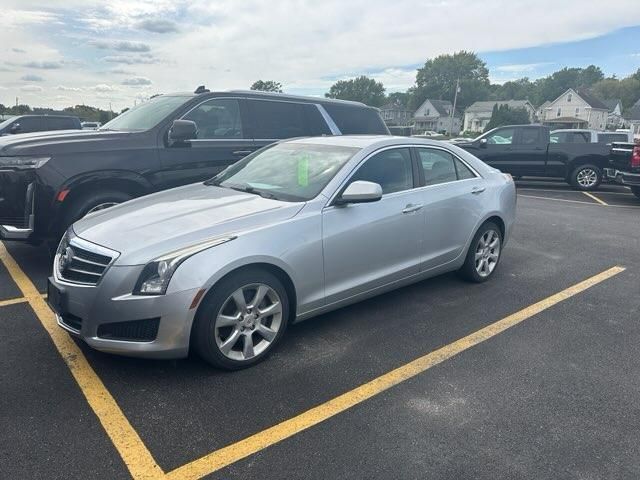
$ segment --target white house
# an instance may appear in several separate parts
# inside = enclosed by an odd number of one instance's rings
[[[569,89],[553,101],[546,107],[543,116],[541,120],[543,124],[547,125],[554,129],[569,128],[584,128],[598,130],[603,130],[606,128],[609,110],[605,104],[600,100],[591,96],[588,92]]]
[[[602,101],[607,107],[608,109],[607,126],[613,129],[618,128],[622,128],[626,126],[626,122],[622,114],[623,110],[622,104],[620,99],[606,99]]]
[[[459,114],[454,114],[453,119],[453,126],[452,123],[451,114],[453,107],[450,101],[442,100],[438,100],[426,99],[414,113],[414,124],[413,128],[414,132],[419,133],[429,130],[438,132],[445,131],[451,135],[457,135],[460,133],[461,121]]]
[[[529,121],[533,122],[535,118],[535,109],[529,101],[525,100],[507,100],[503,101],[481,101],[475,102],[465,110],[464,119],[464,131],[479,133],[484,131],[491,118],[493,111],[494,105],[506,105],[511,109],[520,108],[524,108],[529,115]]]
[[[536,111],[535,116],[537,121],[540,122],[542,121],[546,107],[548,107],[549,106],[551,102],[550,101],[546,101],[536,109]]]
[[[380,112],[383,119],[387,125],[394,126],[400,126],[409,125],[412,115],[412,111],[401,104],[396,102],[391,102],[380,107]]]
[[[640,98],[633,106],[631,109],[630,114],[628,121],[630,126],[631,132],[633,133],[635,140],[640,140]]]

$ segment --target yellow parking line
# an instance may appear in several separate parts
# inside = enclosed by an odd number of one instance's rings
[[[608,204],[599,198],[592,194],[588,192],[581,192],[590,198],[594,200],[600,204],[606,206],[608,206]]]
[[[58,327],[54,315],[40,293],[8,252],[0,241],[0,261],[4,264],[12,278],[36,314],[41,323],[50,336],[56,348],[66,363],[87,400],[130,472],[134,479],[154,479],[164,477],[164,473],[158,465],[108,390],[90,365],[80,349],[69,336],[68,334]]]
[[[27,302],[27,299],[23,297],[19,297],[21,298],[16,298],[5,300],[1,300],[0,303],[0,307],[2,307],[10,305],[18,304]]]
[[[167,478],[174,480],[198,479],[210,474],[324,421],[427,370],[436,365],[474,346],[487,340],[535,315],[616,275],[626,269],[616,266],[538,302],[454,342],[430,353],[303,413],[233,444],[222,448],[168,473]]]

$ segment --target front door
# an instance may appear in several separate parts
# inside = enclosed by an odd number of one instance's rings
[[[373,155],[362,164],[347,183],[358,180],[366,180],[381,184],[383,191],[382,199],[376,202],[326,207],[323,213],[323,239],[326,303],[330,304],[349,298],[380,286],[394,282],[418,273],[420,261],[420,245],[422,241],[424,222],[424,210],[421,204],[421,195],[415,188],[413,164],[409,148],[392,148]]]
[[[517,155],[514,149],[515,131],[514,127],[498,128],[488,136],[483,137],[487,142],[479,148],[477,152],[472,152],[479,158],[489,165],[502,171],[516,175],[520,175],[521,166],[518,161]]]
[[[168,145],[165,138],[164,146],[160,148],[160,158],[163,170],[162,176],[162,189],[201,181],[211,178],[229,165],[234,163],[254,151],[256,147],[254,142],[246,132],[243,100],[236,98],[215,98],[203,102],[184,115],[181,119],[194,121],[198,129],[198,134],[196,139],[180,144]]]

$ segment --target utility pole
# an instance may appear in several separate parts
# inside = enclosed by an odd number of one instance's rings
[[[454,116],[456,107],[457,99],[457,95],[460,89],[459,84],[459,77],[456,82],[456,86],[455,90],[453,106],[451,113],[450,120],[450,124],[449,135],[452,136],[453,129],[454,123]]]

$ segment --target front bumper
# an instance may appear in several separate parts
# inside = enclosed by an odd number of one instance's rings
[[[86,342],[91,347],[104,352],[121,355],[152,358],[181,358],[188,355],[191,326],[195,315],[195,309],[190,310],[190,306],[198,289],[179,291],[160,296],[136,296],[131,293],[143,266],[110,266],[97,286],[85,286],[68,283],[53,276],[49,281],[64,294],[64,312],[55,312],[59,326]],[[113,338],[113,334],[105,335],[104,332],[118,330],[110,327],[150,320],[159,321],[153,339],[141,341],[122,338]]]
[[[34,211],[35,182],[28,183],[23,191],[16,191],[16,186],[12,185],[13,188],[0,188],[0,239],[13,240],[27,240],[34,233],[35,217]]]
[[[636,173],[621,171],[615,169],[605,168],[605,178],[615,182],[616,183],[627,186],[640,186],[640,173]]]

